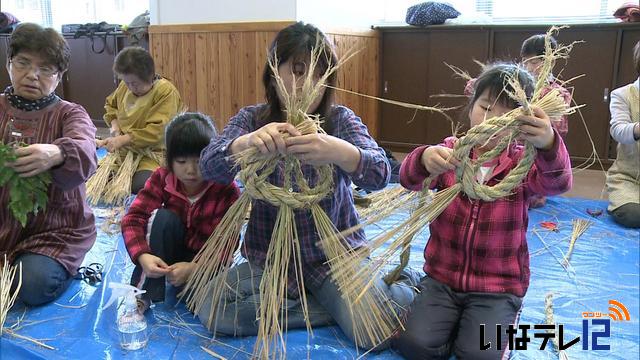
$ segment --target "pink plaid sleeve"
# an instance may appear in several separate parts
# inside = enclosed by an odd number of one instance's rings
[[[152,212],[162,206],[162,194],[164,186],[164,178],[161,168],[154,172],[146,183],[144,188],[138,193],[127,213],[123,218],[121,224],[122,233],[127,250],[133,262],[137,263],[138,257],[144,253],[152,252],[146,239],[146,231],[148,222]]]

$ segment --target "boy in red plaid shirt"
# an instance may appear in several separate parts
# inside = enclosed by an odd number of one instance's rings
[[[185,113],[174,118],[166,129],[166,157],[167,167],[161,167],[154,171],[142,190],[138,194],[122,221],[122,232],[127,250],[136,267],[132,275],[131,284],[148,290],[139,303],[142,313],[148,307],[149,301],[158,302],[165,300],[165,278],[172,286],[181,287],[191,274],[194,265],[191,261],[207,240],[228,209],[239,198],[239,190],[233,182],[223,185],[203,179],[199,169],[199,154],[209,143],[210,139],[217,134],[208,116],[198,113]]]
[[[424,270],[427,274],[419,285],[420,293],[414,301],[406,317],[405,331],[398,335],[396,346],[406,358],[448,359],[453,352],[458,359],[496,359],[504,356],[508,336],[502,335],[501,351],[496,349],[495,324],[502,324],[502,330],[516,322],[524,296],[529,284],[529,257],[526,240],[528,220],[528,199],[534,194],[555,195],[569,190],[572,183],[572,173],[568,154],[561,136],[551,125],[549,117],[539,108],[532,108],[533,116],[520,116],[522,139],[531,142],[538,150],[535,162],[525,180],[510,196],[492,202],[470,199],[462,192],[430,225],[430,238],[424,251],[425,261]],[[533,80],[527,72],[515,65],[499,64],[486,67],[475,83],[475,91],[469,107],[469,116],[472,127],[487,119],[501,115],[519,106],[503,90],[508,76],[515,76],[530,97],[533,92]],[[430,176],[437,176],[431,187],[441,189],[454,185],[456,181],[455,170],[460,162],[452,156],[456,138],[448,138],[440,145],[419,147],[406,158],[401,167],[400,178],[402,185],[409,189],[420,190],[425,179]],[[496,184],[516,165],[523,153],[523,147],[514,141],[499,157],[485,164],[477,175],[478,181],[491,186]],[[495,147],[497,138],[474,150],[472,156],[476,157]],[[490,350],[480,351],[481,341],[493,344]],[[484,339],[480,339],[480,324],[486,324]]]

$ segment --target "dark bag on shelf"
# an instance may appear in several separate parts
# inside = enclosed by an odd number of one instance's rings
[[[446,19],[455,18],[462,14],[449,4],[437,2],[425,2],[409,7],[407,11],[406,21],[409,25],[422,26],[435,25],[444,23]]]
[[[129,25],[125,27],[125,32],[129,38],[129,45],[137,45],[147,36],[148,32],[148,28],[150,24],[150,15],[149,11],[145,11],[145,12],[137,16],[132,21]]]
[[[91,41],[91,47],[92,51],[98,54],[103,53],[106,47],[106,40],[109,33],[121,31],[121,26],[116,24],[109,24],[103,21],[99,23],[89,23],[81,25],[78,27],[74,34],[75,39],[83,37],[88,37]],[[103,45],[100,50],[96,50],[95,46],[94,37],[102,38]]]

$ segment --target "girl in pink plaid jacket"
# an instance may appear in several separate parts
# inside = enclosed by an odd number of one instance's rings
[[[405,331],[399,334],[395,344],[403,355],[409,358],[448,359],[452,352],[459,359],[496,359],[505,355],[507,336],[503,335],[501,344],[496,344],[496,324],[502,324],[502,330],[516,322],[529,282],[529,257],[526,240],[528,199],[534,194],[553,195],[568,191],[572,182],[572,173],[568,154],[561,136],[551,125],[550,119],[541,109],[533,107],[533,116],[520,116],[522,139],[531,142],[538,150],[535,162],[525,180],[510,196],[491,202],[472,199],[461,193],[430,226],[430,238],[424,251],[425,261],[424,270],[427,274],[419,285],[420,291],[413,303],[406,318]],[[469,116],[472,127],[487,119],[501,115],[519,106],[502,90],[507,78],[515,75],[529,96],[533,93],[533,79],[525,70],[511,64],[497,64],[486,68],[475,83],[475,91],[469,107]],[[455,170],[460,162],[452,156],[456,138],[448,138],[440,145],[418,147],[403,161],[400,174],[401,183],[408,189],[420,190],[425,179],[430,176],[437,176],[431,187],[441,189],[454,185],[456,181]],[[484,164],[477,176],[477,180],[490,186],[495,185],[516,165],[523,153],[523,147],[515,142],[496,159]],[[494,147],[500,139],[495,139],[482,146],[474,149],[472,156],[476,157]],[[480,342],[493,344],[489,350],[480,350]],[[485,324],[485,335],[480,337],[480,324]]]

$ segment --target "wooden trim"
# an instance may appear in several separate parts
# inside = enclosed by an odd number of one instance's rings
[[[153,25],[149,26],[149,32],[157,34],[172,33],[187,33],[210,32],[242,32],[265,31],[279,31],[285,27],[294,23],[294,21],[265,21],[263,22],[239,22],[217,23],[195,24],[182,24],[160,25]],[[380,31],[373,29],[365,29],[343,28],[331,28],[324,31],[326,34],[339,35],[346,35],[362,37],[371,37],[376,38],[380,37]]]
[[[236,32],[279,31],[288,26],[294,23],[294,21],[266,21],[262,22],[239,22],[219,23],[197,24],[156,25],[149,26],[149,33],[153,34],[180,33],[197,33],[204,32],[208,33],[215,32]]]
[[[447,30],[483,30],[494,29],[502,31],[509,30],[517,31],[536,30],[543,28],[548,28],[556,24],[533,23],[531,24],[466,24],[444,25],[435,25],[422,27],[407,25],[402,26],[394,25],[389,26],[381,25],[376,25],[372,26],[373,29],[386,32],[389,31],[412,32],[423,32]],[[570,29],[597,30],[610,28],[617,29],[619,28],[624,30],[640,28],[640,23],[633,23],[614,22],[610,23],[589,23],[567,24]]]
[[[380,38],[380,31],[373,29],[362,30],[346,28],[331,28],[324,31],[328,36],[329,34],[336,35],[346,35],[359,37],[363,37]]]

